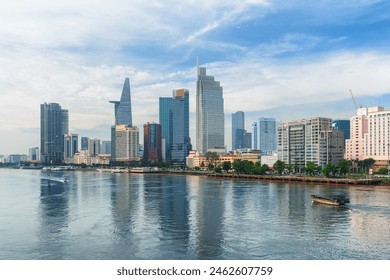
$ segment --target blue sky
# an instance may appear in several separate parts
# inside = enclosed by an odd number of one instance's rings
[[[119,99],[124,79],[130,77],[133,108],[133,121],[141,130],[144,123],[158,120],[158,97],[171,95],[174,88],[189,88],[191,97],[190,102],[191,117],[195,114],[196,57],[221,84],[224,89],[226,124],[226,145],[231,146],[231,113],[241,110],[246,112],[246,129],[258,116],[274,117],[282,121],[318,116],[337,118],[350,118],[356,111],[349,93],[351,88],[359,106],[383,106],[390,109],[390,1],[361,0],[337,1],[320,0],[316,1],[295,0],[289,1],[256,0],[236,1],[203,0],[193,1],[160,1],[124,0],[102,1],[83,0],[79,1],[17,0],[3,1],[0,13],[0,154],[27,153],[29,147],[39,146],[39,105],[44,102],[57,102],[70,111],[70,131],[85,136],[107,140],[110,136],[110,127],[114,120],[112,104],[107,101]],[[190,125],[191,138],[195,140],[195,123],[192,117]]]

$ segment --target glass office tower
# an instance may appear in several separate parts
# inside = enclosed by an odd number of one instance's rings
[[[225,151],[224,134],[224,110],[223,89],[220,85],[220,81],[215,81],[214,77],[206,75],[206,68],[197,66],[197,73],[196,96],[196,123],[197,151],[201,154],[205,154],[209,151]]]
[[[63,161],[64,157],[64,135],[68,133],[68,110],[62,109],[58,103],[45,103],[40,105],[41,137],[41,161],[46,164],[55,163],[59,163]]]

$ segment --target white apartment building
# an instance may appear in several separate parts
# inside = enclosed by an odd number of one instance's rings
[[[343,159],[344,151],[344,135],[339,131],[335,131],[331,130],[332,120],[329,118],[316,117],[318,118],[304,119],[280,123],[278,127],[277,142],[278,140],[278,159],[288,164],[293,164],[301,168],[305,167],[309,161],[321,166],[328,164],[337,164],[339,160]]]

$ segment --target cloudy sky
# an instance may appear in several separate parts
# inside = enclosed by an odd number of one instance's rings
[[[253,0],[233,1],[211,0],[184,1],[174,0],[159,1],[129,0],[72,0],[62,1],[40,0],[0,0],[0,154],[28,153],[28,147],[39,146],[39,106],[45,102],[56,102],[69,111],[71,132],[84,136],[110,140],[110,127],[114,120],[113,107],[108,100],[119,100],[125,78],[130,77],[133,109],[133,121],[141,130],[144,123],[158,120],[158,97],[171,96],[173,88],[186,88],[190,89],[191,135],[195,140],[195,101],[196,57],[223,86],[226,121],[226,145],[231,146],[231,113],[240,110],[245,112],[247,130],[258,116],[275,117],[280,121],[319,116],[337,118],[350,118],[356,110],[348,91],[352,89],[358,106],[383,106],[390,109],[390,2],[377,0],[317,0]]]

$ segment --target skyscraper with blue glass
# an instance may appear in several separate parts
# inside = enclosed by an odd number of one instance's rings
[[[59,163],[63,161],[64,157],[64,135],[68,133],[68,110],[62,109],[58,103],[45,103],[40,106],[41,135],[41,161],[44,163]]]
[[[181,162],[186,160],[185,159],[192,147],[189,135],[189,91],[186,89],[173,90],[173,97],[160,97],[159,102],[159,121],[161,126],[162,136],[165,141],[165,154],[163,154],[163,159],[167,161],[177,161]]]
[[[209,151],[214,151],[223,153],[225,151],[224,134],[224,110],[223,89],[220,85],[220,81],[215,81],[214,77],[206,75],[206,68],[197,66],[197,73],[196,96],[196,125],[197,151],[201,154],[205,155]]]

